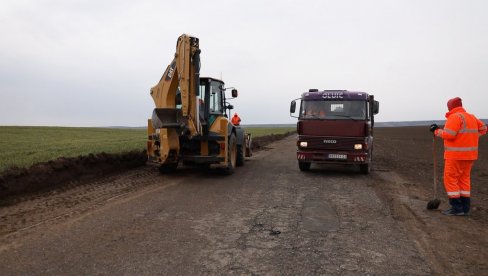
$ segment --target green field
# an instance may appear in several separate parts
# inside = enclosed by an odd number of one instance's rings
[[[144,150],[146,143],[146,130],[142,128],[91,128],[59,127],[16,127],[4,126],[0,128],[0,172],[12,166],[23,167],[27,167],[33,164],[46,161],[53,160],[60,157],[75,157],[81,155],[104,152],[109,153],[117,153],[135,150]],[[293,128],[285,127],[264,128],[255,127],[245,129],[255,137],[271,134],[279,134],[294,130]]]

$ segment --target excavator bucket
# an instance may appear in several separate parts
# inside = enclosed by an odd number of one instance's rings
[[[184,125],[184,121],[180,109],[170,108],[155,108],[152,115],[152,124],[155,129],[168,128],[180,128]]]

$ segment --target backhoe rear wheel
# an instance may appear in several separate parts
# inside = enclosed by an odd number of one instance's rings
[[[237,148],[236,137],[234,133],[230,135],[228,142],[228,147],[227,158],[228,162],[227,163],[227,167],[223,168],[222,173],[226,175],[229,175],[233,173],[236,166],[237,158]]]
[[[237,153],[236,162],[236,166],[243,166],[245,161],[244,159],[246,148],[244,143],[241,145],[237,145]]]

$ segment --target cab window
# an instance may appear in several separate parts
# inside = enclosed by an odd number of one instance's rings
[[[211,114],[221,114],[223,113],[222,106],[222,92],[220,87],[220,83],[216,82],[212,82],[210,86],[210,93],[209,110]]]

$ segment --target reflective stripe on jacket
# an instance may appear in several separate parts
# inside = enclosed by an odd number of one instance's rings
[[[447,119],[444,129],[439,129],[435,131],[435,135],[444,139],[444,150],[445,148],[444,157],[446,159],[459,160],[476,160],[478,156],[478,144],[479,136],[486,134],[487,130],[487,126],[473,115],[468,113],[462,107],[458,107],[445,114]]]

